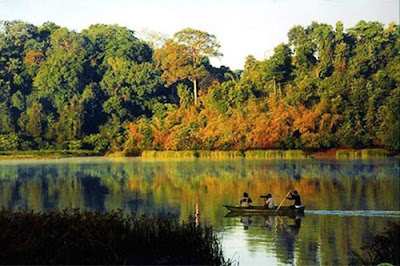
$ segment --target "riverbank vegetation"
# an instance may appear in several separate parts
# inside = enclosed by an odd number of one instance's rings
[[[2,229],[0,245],[0,264],[63,264],[67,265],[86,264],[97,264],[106,265],[115,264],[188,265],[198,264],[205,265],[227,265],[232,264],[224,259],[219,241],[211,228],[196,224],[195,220],[191,218],[186,222],[179,222],[173,219],[142,216],[138,218],[125,214],[120,211],[114,211],[107,213],[100,213],[75,209],[57,210],[40,213],[19,211],[11,212],[4,209],[0,211],[0,225]]]
[[[396,153],[400,150],[400,107],[397,101],[400,97],[399,76],[400,61],[399,48],[399,26],[393,23],[386,26],[380,23],[362,21],[345,30],[341,21],[334,26],[315,22],[308,26],[294,26],[288,33],[288,43],[279,44],[270,58],[263,60],[248,56],[243,70],[231,70],[225,66],[213,67],[208,58],[221,55],[217,38],[211,34],[193,29],[183,29],[160,45],[138,38],[134,31],[121,26],[97,24],[79,32],[72,31],[50,22],[37,26],[22,21],[0,21],[0,150],[68,150],[87,149],[99,152],[118,152],[123,155],[137,155],[144,150],[171,151],[184,150],[239,151],[277,149],[286,150],[290,149],[313,150],[336,148],[356,149],[369,148],[384,148]],[[200,152],[198,157],[209,157],[211,153]],[[347,153],[347,157],[359,155]]]

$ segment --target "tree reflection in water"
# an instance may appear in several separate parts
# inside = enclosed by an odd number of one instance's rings
[[[238,160],[144,161],[137,159],[115,160],[87,158],[89,159],[49,161],[8,163],[0,162],[0,205],[7,209],[15,210],[19,208],[25,209],[42,210],[70,207],[104,211],[120,208],[139,215],[145,213],[150,215],[169,216],[185,219],[197,212],[200,222],[205,222],[227,232],[239,222],[241,230],[246,226],[245,235],[257,237],[246,244],[249,249],[263,247],[263,240],[272,243],[275,256],[284,263],[313,264],[317,263],[328,264],[349,264],[350,250],[357,250],[377,232],[382,231],[387,221],[391,219],[386,217],[361,217],[323,216],[315,214],[307,214],[303,220],[284,218],[285,223],[281,223],[277,217],[259,220],[251,217],[252,222],[241,223],[238,217],[230,219],[223,218],[226,212],[222,204],[236,204],[243,191],[256,196],[270,192],[277,198],[283,198],[289,189],[296,188],[301,195],[307,210],[366,210],[399,211],[399,169],[397,160],[353,161],[329,161],[307,160],[298,161],[258,160]],[[254,205],[262,205],[260,201]]]

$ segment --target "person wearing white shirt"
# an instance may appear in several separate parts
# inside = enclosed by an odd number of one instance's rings
[[[268,195],[267,193],[266,199],[267,197],[265,204],[264,203],[264,208],[272,209],[276,208],[275,207],[274,199],[270,193]]]

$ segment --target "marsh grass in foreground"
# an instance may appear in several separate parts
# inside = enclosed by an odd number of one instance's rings
[[[171,265],[188,264],[227,265],[232,263],[224,260],[220,244],[218,239],[211,228],[196,224],[192,217],[186,222],[179,222],[175,219],[161,218],[142,216],[137,218],[119,211],[114,211],[107,213],[101,213],[74,209],[50,211],[41,213],[20,211],[14,212],[2,209],[0,213],[0,264],[167,264]]]

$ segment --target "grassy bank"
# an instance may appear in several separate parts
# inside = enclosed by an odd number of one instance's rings
[[[29,151],[0,151],[0,160],[11,159],[51,159],[69,157],[79,157],[98,156],[103,155],[97,152],[89,150],[31,150]]]
[[[182,223],[172,219],[143,217],[136,218],[118,211],[103,214],[94,212],[74,210],[52,211],[43,213],[25,212],[12,212],[1,209],[0,216],[1,239],[0,244],[0,264],[166,264],[170,265],[185,264],[223,265],[230,264],[224,260],[219,242],[211,227],[198,226],[193,219]]]
[[[197,151],[154,151],[156,150],[144,151],[140,154],[142,158],[197,158],[240,158],[263,159],[308,159],[312,158],[321,159],[372,159],[389,157],[390,153],[383,149],[330,149],[332,150],[318,151],[288,150],[259,150],[237,151],[209,151],[205,150]]]

